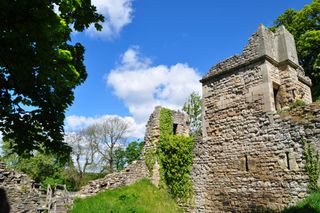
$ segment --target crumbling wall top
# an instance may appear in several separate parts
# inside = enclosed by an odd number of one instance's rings
[[[248,44],[243,50],[241,54],[238,54],[220,62],[214,66],[210,69],[207,75],[205,75],[201,81],[203,82],[210,78],[224,73],[228,71],[240,68],[242,66],[262,60],[268,60],[272,63],[276,65],[280,65],[284,62],[288,63],[292,66],[300,69],[304,76],[303,68],[299,66],[297,53],[294,39],[292,35],[284,26],[278,28],[273,32],[261,24],[258,29],[249,39]]]

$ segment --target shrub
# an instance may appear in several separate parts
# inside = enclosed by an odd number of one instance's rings
[[[298,99],[293,102],[289,104],[289,108],[290,110],[301,107],[306,105],[306,104],[303,100],[299,99]]]
[[[194,143],[192,138],[179,135],[163,135],[159,141],[159,157],[161,164],[161,169],[163,173],[164,180],[171,194],[176,198],[190,198],[192,195],[192,183],[190,173],[192,166],[192,162],[193,158],[192,154]]]

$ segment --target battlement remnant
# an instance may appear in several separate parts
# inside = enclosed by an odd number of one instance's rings
[[[311,81],[309,77],[305,76],[303,68],[299,65],[297,53],[293,36],[283,26],[276,29],[274,33],[261,24],[256,32],[251,36],[248,44],[240,55],[236,55],[225,60],[217,64],[210,69],[208,73],[201,81],[203,84],[203,95],[211,94],[210,87],[211,82],[219,82],[219,79],[230,79],[228,83],[236,85],[240,82],[232,82],[233,76],[237,75],[238,79],[246,82],[242,85],[246,85],[246,89],[240,92],[244,92],[248,100],[256,99],[257,93],[264,97],[262,99],[263,104],[262,109],[265,112],[281,109],[286,107],[295,100],[300,99],[307,103],[312,103],[311,90]],[[255,77],[253,73],[246,72],[249,66],[253,66],[260,70]],[[222,92],[219,98],[224,104],[230,101],[230,96],[224,96]],[[238,97],[242,94],[237,94]]]

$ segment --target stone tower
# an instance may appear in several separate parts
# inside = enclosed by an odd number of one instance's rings
[[[150,116],[148,122],[146,126],[146,131],[144,140],[145,144],[144,148],[142,152],[142,157],[144,160],[146,152],[155,150],[160,137],[160,112],[162,108],[161,106],[156,106],[153,112]],[[172,110],[173,128],[173,133],[175,134],[189,136],[189,127],[187,121],[187,116],[184,112],[176,111]],[[151,179],[153,183],[157,186],[158,186],[160,179],[159,166],[157,160],[154,166],[153,165],[153,170]]]
[[[275,110],[286,108],[295,100],[300,99],[308,104],[312,102],[310,87],[312,81],[305,76],[303,68],[299,64],[293,36],[283,26],[272,32],[262,25],[250,38],[249,42],[240,55],[236,55],[221,62],[211,68],[206,76],[201,80],[203,91],[203,139],[197,142],[194,152],[194,162],[192,174],[195,196],[195,212],[246,212],[262,208],[280,209],[306,195],[307,190],[308,178],[304,168],[305,164],[301,142],[301,138],[305,136],[305,126],[292,123],[291,119],[282,119]],[[310,136],[310,138],[320,138],[319,134]]]

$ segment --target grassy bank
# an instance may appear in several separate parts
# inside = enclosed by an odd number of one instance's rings
[[[182,212],[174,201],[167,192],[158,189],[147,180],[142,180],[132,185],[99,193],[95,196],[89,198],[83,199],[76,199],[73,208],[72,213],[140,213],[171,213]]]
[[[320,213],[320,193],[313,193],[315,194],[311,194],[310,196],[303,200],[297,203],[295,206],[286,209],[281,213]]]

